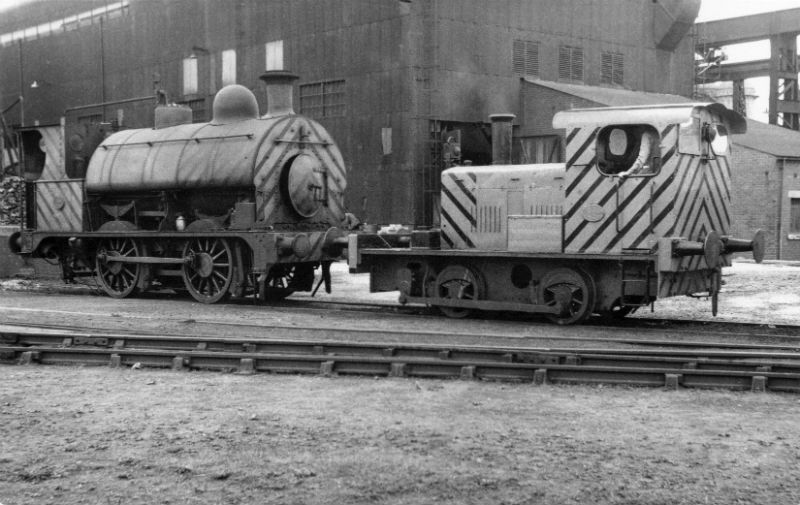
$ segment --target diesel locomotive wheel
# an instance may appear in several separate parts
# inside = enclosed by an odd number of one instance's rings
[[[437,275],[436,282],[436,297],[453,300],[475,301],[483,298],[485,291],[481,280],[477,273],[468,267],[457,265],[450,265],[445,268]],[[463,318],[468,316],[475,310],[471,308],[454,307],[442,306],[437,306],[441,312],[447,316],[453,318]]]
[[[114,258],[132,258],[143,256],[143,246],[130,238],[108,238],[101,241],[97,249],[96,260],[96,273],[99,284],[108,295],[114,298],[123,298],[139,292],[140,285],[147,275],[147,265],[114,261]]]
[[[270,268],[264,287],[263,299],[267,301],[279,301],[284,299],[299,289],[303,289],[309,285],[309,275],[311,284],[313,284],[314,268],[310,265],[275,265]]]
[[[579,323],[591,315],[594,307],[595,289],[592,279],[586,274],[581,271],[568,268],[558,268],[546,274],[541,282],[540,295],[541,303],[551,307],[560,307],[560,312],[556,314],[551,314],[547,317],[558,324],[565,325]]]
[[[638,307],[632,306],[623,306],[617,303],[609,309],[601,313],[604,318],[610,321],[618,321],[625,318],[628,315],[634,312]]]
[[[183,257],[190,260],[184,264],[182,272],[185,286],[194,299],[203,303],[216,303],[229,295],[229,290],[234,274],[234,266],[232,250],[227,240],[219,238],[197,238],[189,241],[185,246],[183,252]]]

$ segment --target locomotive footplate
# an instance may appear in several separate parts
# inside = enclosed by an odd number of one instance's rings
[[[512,303],[499,301],[479,300],[462,300],[449,298],[423,297],[408,296],[401,293],[399,300],[400,304],[415,303],[429,305],[440,307],[446,307],[481,310],[486,311],[508,311],[541,314],[552,314],[556,315],[564,312],[565,308],[560,304],[554,306],[546,305],[538,305],[522,303]]]
[[[627,264],[629,281],[635,279],[636,283],[627,285],[627,301],[644,299],[656,289],[655,280],[644,274],[655,269],[658,256],[654,253],[621,254],[565,253],[482,250],[464,250],[416,247],[363,247],[364,243],[371,244],[378,238],[350,235],[349,264],[351,273],[370,273],[370,292],[399,291],[399,302],[434,306],[450,317],[465,317],[474,311],[527,313],[543,315],[560,324],[574,324],[597,312],[605,312],[620,304],[619,263]],[[382,241],[391,242],[393,237],[383,236]]]

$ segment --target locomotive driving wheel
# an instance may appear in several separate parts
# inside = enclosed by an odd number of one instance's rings
[[[540,296],[541,303],[550,307],[560,307],[560,312],[556,314],[549,314],[548,318],[560,325],[567,325],[577,323],[582,321],[592,314],[595,297],[595,287],[591,277],[579,270],[568,268],[558,268],[547,273],[541,281]]]
[[[114,261],[115,258],[135,258],[143,255],[143,246],[130,238],[105,238],[99,243],[96,256],[96,273],[99,284],[108,295],[114,298],[124,298],[139,292],[142,281],[146,281],[147,271],[147,266],[142,264]]]
[[[272,266],[269,270],[264,286],[263,299],[267,301],[279,301],[284,299],[295,292],[297,289],[307,285],[309,274],[313,284],[314,268],[312,265],[295,264],[279,264]]]
[[[478,274],[470,268],[462,265],[450,265],[443,269],[436,277],[436,297],[457,301],[477,301],[484,297],[484,291],[483,284]],[[455,318],[463,318],[472,314],[474,309],[470,308],[454,307],[439,305],[439,310],[448,317]]]
[[[229,289],[234,276],[234,264],[232,250],[227,240],[221,238],[206,237],[191,239],[185,246],[183,252],[183,257],[187,260],[183,267],[182,274],[185,286],[194,299],[203,303],[216,303],[229,295]]]

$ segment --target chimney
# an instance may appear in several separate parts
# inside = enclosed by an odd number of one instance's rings
[[[489,116],[492,123],[491,129],[492,139],[492,165],[504,165],[511,164],[512,160],[512,125],[515,115],[507,112],[502,114],[494,114]]]
[[[282,70],[272,70],[263,72],[260,78],[266,84],[267,106],[267,112],[264,117],[273,117],[294,114],[293,105],[294,82],[300,77],[290,72]]]

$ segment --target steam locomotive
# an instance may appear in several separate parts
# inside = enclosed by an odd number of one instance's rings
[[[493,166],[465,166],[448,169],[441,174],[441,229],[397,234],[350,235],[348,251],[351,272],[369,272],[371,291],[400,291],[400,302],[433,305],[450,317],[464,317],[474,311],[512,311],[541,314],[560,324],[579,323],[594,313],[621,317],[666,296],[685,295],[711,298],[713,314],[717,312],[722,267],[730,265],[733,252],[751,251],[759,263],[764,255],[764,233],[758,230],[751,240],[730,237],[731,164],[729,134],[746,132],[746,120],[719,104],[684,104],[659,106],[585,109],[560,112],[554,118],[553,127],[566,129],[566,164],[503,165],[510,157],[512,115],[493,116]]]
[[[65,279],[94,275],[106,294],[120,299],[158,286],[188,291],[198,302],[215,303],[229,296],[255,295],[263,299],[280,299],[296,291],[309,291],[313,288],[315,268],[321,268],[326,289],[330,291],[329,265],[342,254],[349,216],[345,211],[346,169],[340,152],[326,130],[317,122],[294,113],[292,106],[294,74],[275,70],[260,76],[266,85],[269,110],[260,117],[256,98],[248,88],[236,84],[221,89],[214,98],[212,122],[195,124],[179,109],[157,108],[157,128],[122,130],[107,137],[96,149],[88,165],[85,178],[71,178],[63,171],[29,184],[26,226],[10,238],[12,251],[61,263]]]

